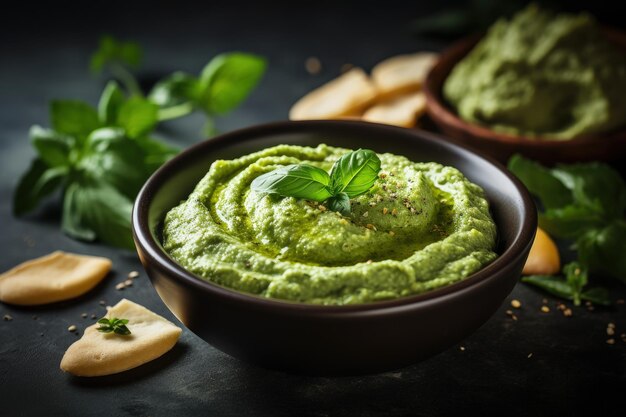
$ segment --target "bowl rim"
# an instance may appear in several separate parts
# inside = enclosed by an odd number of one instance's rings
[[[485,125],[465,121],[453,110],[443,97],[443,85],[457,63],[470,53],[487,33],[483,32],[467,36],[458,40],[441,52],[438,60],[428,73],[423,88],[427,103],[427,111],[431,117],[440,119],[442,123],[452,126],[456,129],[471,135],[478,140],[489,142],[502,143],[548,149],[569,148],[578,144],[592,144],[600,141],[613,141],[622,140],[626,142],[626,126],[609,131],[576,136],[570,139],[562,139],[539,136],[518,135],[496,131]],[[613,27],[602,25],[601,30],[610,42],[618,44],[626,49],[626,32]]]
[[[320,314],[364,313],[401,308],[414,304],[424,305],[483,283],[498,276],[498,272],[506,267],[523,254],[533,241],[537,224],[537,214],[534,202],[524,185],[502,165],[491,157],[476,153],[472,148],[446,139],[429,132],[361,121],[343,120],[306,120],[304,121],[276,121],[235,130],[197,143],[185,149],[154,172],[140,190],[133,206],[132,217],[132,230],[137,251],[147,259],[146,263],[155,263],[171,277],[201,292],[208,292],[233,302],[243,302],[257,307]],[[169,177],[173,173],[184,169],[185,161],[193,158],[195,154],[238,141],[251,141],[269,134],[304,131],[312,129],[340,127],[373,129],[388,134],[418,135],[419,139],[455,151],[461,150],[464,158],[471,157],[495,166],[512,184],[521,202],[522,223],[510,246],[493,261],[481,269],[460,281],[423,293],[391,299],[351,305],[323,305],[264,297],[228,288],[204,279],[188,271],[172,259],[161,247],[152,234],[148,216],[152,198]]]

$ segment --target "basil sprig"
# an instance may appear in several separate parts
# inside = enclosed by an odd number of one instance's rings
[[[261,194],[272,194],[309,200],[326,203],[329,209],[347,216],[350,212],[350,199],[367,192],[374,185],[381,167],[381,162],[375,152],[365,149],[360,149],[348,153],[339,158],[332,167],[330,174],[321,168],[306,164],[297,164],[285,166],[255,178],[251,184],[251,190]]]
[[[528,283],[540,287],[545,291],[559,297],[573,301],[576,306],[580,305],[582,300],[590,301],[597,304],[606,305],[610,304],[608,292],[605,288],[597,287],[586,290],[584,288],[588,282],[588,273],[587,269],[577,262],[571,262],[563,267],[563,276],[534,275],[522,277],[522,282]]]
[[[13,210],[16,216],[24,215],[38,207],[51,194],[60,191],[63,200],[62,227],[65,233],[74,238],[87,241],[99,240],[110,245],[134,250],[130,221],[133,202],[140,188],[153,171],[177,153],[178,149],[154,138],[154,133],[160,122],[184,116],[196,110],[204,112],[207,118],[207,130],[213,130],[213,117],[228,113],[243,102],[263,76],[267,61],[259,56],[238,52],[221,54],[212,59],[198,77],[178,72],[158,82],[147,96],[131,71],[141,64],[142,50],[137,43],[123,42],[109,36],[101,38],[99,49],[92,55],[91,68],[94,73],[108,72],[115,78],[106,84],[96,108],[88,103],[76,100],[53,100],[50,105],[50,129],[34,125],[30,131],[31,142],[37,154],[29,169],[20,180],[14,193]]]
[[[130,335],[131,332],[126,325],[128,324],[129,320],[125,319],[113,318],[109,319],[105,317],[97,321],[100,325],[97,330],[104,333],[113,333],[121,335]]]

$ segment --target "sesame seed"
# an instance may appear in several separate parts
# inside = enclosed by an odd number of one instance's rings
[[[610,338],[606,340],[606,343],[610,345],[611,345],[615,344],[615,340],[614,338]]]
[[[127,279],[129,280],[124,281],[124,284],[126,287],[131,286],[133,285],[133,281],[131,279]]]
[[[521,304],[522,305],[520,301],[516,299],[513,299],[511,302],[511,306],[514,308],[518,309],[521,308]]]
[[[518,317],[517,316],[513,314],[514,315],[511,315],[512,320],[517,321],[518,319]]]
[[[465,351],[465,347],[464,346],[460,346],[459,348],[461,351]]]
[[[611,322],[609,322],[607,326],[607,327],[611,328],[615,328],[616,327],[615,323]]]
[[[514,314],[513,313],[512,310],[506,310],[506,314],[510,316]]]
[[[4,321],[12,321],[13,319],[13,317],[11,315],[7,314],[6,313],[3,317]]]
[[[106,304],[105,300],[100,300],[99,303],[101,306],[105,306]]]
[[[387,207],[384,207],[382,211],[385,216],[388,212],[389,211]]]
[[[532,351],[531,353],[528,354],[527,357],[529,360],[533,355]]]
[[[75,332],[77,330],[77,326],[75,325],[70,325],[67,330],[70,332]]]
[[[369,214],[368,211],[365,211],[362,215],[362,217],[368,217]]]
[[[129,280],[130,279],[134,279],[138,277],[139,277],[139,272],[135,271],[131,271],[128,275]]]
[[[327,209],[324,205],[320,205],[319,204],[318,209],[323,212],[327,210]]]
[[[123,282],[121,282],[119,283],[115,286],[116,291],[117,290],[123,290],[125,288],[125,284]]]
[[[376,231],[378,229],[372,224],[368,224],[365,226],[369,229]]]
[[[549,307],[544,305],[544,306],[541,307],[541,311],[544,313],[548,313],[550,312],[550,308]]]
[[[308,73],[312,75],[314,75],[318,74],[321,70],[321,64],[320,60],[316,57],[310,57],[306,59],[305,64],[305,68]]]
[[[87,313],[82,313],[81,316],[83,318],[87,318],[88,314],[87,316]]]
[[[391,213],[393,216],[397,216],[397,209],[395,208],[393,208]]]
[[[607,327],[606,332],[608,336],[612,336],[616,333],[615,332],[614,328],[610,327]]]
[[[391,231],[389,231],[389,235],[394,236],[395,234],[395,232]]]
[[[91,319],[95,319],[98,317],[94,314],[92,314],[91,317]]]
[[[572,310],[570,308],[566,308],[568,309],[563,310],[563,315],[566,317],[571,317],[573,314]]]

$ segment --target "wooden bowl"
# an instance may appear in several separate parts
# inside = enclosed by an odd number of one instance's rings
[[[445,135],[463,142],[505,163],[513,153],[520,153],[528,157],[545,163],[560,162],[572,162],[598,160],[607,161],[621,159],[626,156],[626,127],[612,132],[577,137],[570,140],[558,140],[514,135],[497,132],[485,126],[468,122],[460,118],[443,97],[442,90],[445,81],[456,64],[466,56],[481,39],[483,35],[476,35],[464,39],[456,43],[442,53],[438,62],[431,70],[424,85],[424,89],[427,100],[427,112],[431,119]],[[605,28],[603,30],[609,40],[626,51],[626,32]]]

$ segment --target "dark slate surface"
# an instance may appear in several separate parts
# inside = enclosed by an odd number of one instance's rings
[[[47,124],[47,101],[53,98],[77,98],[95,102],[104,82],[91,76],[85,68],[99,33],[110,32],[145,44],[146,59],[141,78],[148,81],[178,68],[196,72],[217,52],[243,49],[268,56],[271,71],[249,101],[217,126],[224,131],[286,117],[289,106],[305,92],[338,74],[341,64],[352,63],[368,69],[379,60],[393,54],[425,49],[437,50],[446,44],[412,37],[407,29],[411,19],[427,10],[426,4],[394,3],[383,14],[380,3],[349,4],[331,10],[332,2],[312,3],[303,10],[275,6],[256,9],[236,3],[218,8],[207,4],[200,10],[188,3],[176,2],[176,16],[171,8],[151,10],[112,2],[82,5],[78,13],[69,6],[41,10],[32,4],[17,13],[3,13],[1,33],[0,100],[0,270],[5,270],[22,261],[59,249],[111,257],[115,270],[97,288],[77,300],[45,307],[23,309],[0,304],[0,316],[12,315],[13,321],[0,320],[0,392],[2,415],[123,416],[218,415],[233,416],[452,415],[482,413],[502,415],[601,415],[624,408],[625,373],[626,343],[621,342],[618,334],[626,332],[625,305],[591,311],[577,307],[570,319],[555,311],[555,299],[546,296],[552,313],[539,313],[544,294],[519,284],[497,314],[477,332],[457,346],[426,361],[398,370],[378,375],[344,378],[316,378],[291,375],[262,369],[240,362],[218,351],[185,329],[178,346],[160,359],[124,374],[92,379],[72,378],[57,367],[66,348],[80,336],[67,332],[68,325],[76,324],[80,332],[94,321],[81,318],[81,313],[103,315],[102,299],[111,306],[124,296],[176,321],[157,296],[135,254],[72,240],[60,233],[58,201],[53,198],[39,211],[20,220],[11,217],[11,195],[16,182],[33,155],[26,136],[31,123]],[[159,133],[184,147],[198,140],[202,117],[195,116],[166,125]],[[319,56],[324,69],[317,77],[305,73],[304,62],[308,56]],[[134,269],[142,272],[132,288],[117,292],[113,287]],[[515,322],[504,314],[512,297],[523,301]],[[608,345],[606,330],[608,322],[617,323],[616,345]],[[613,299],[626,298],[625,288],[612,285]]]

